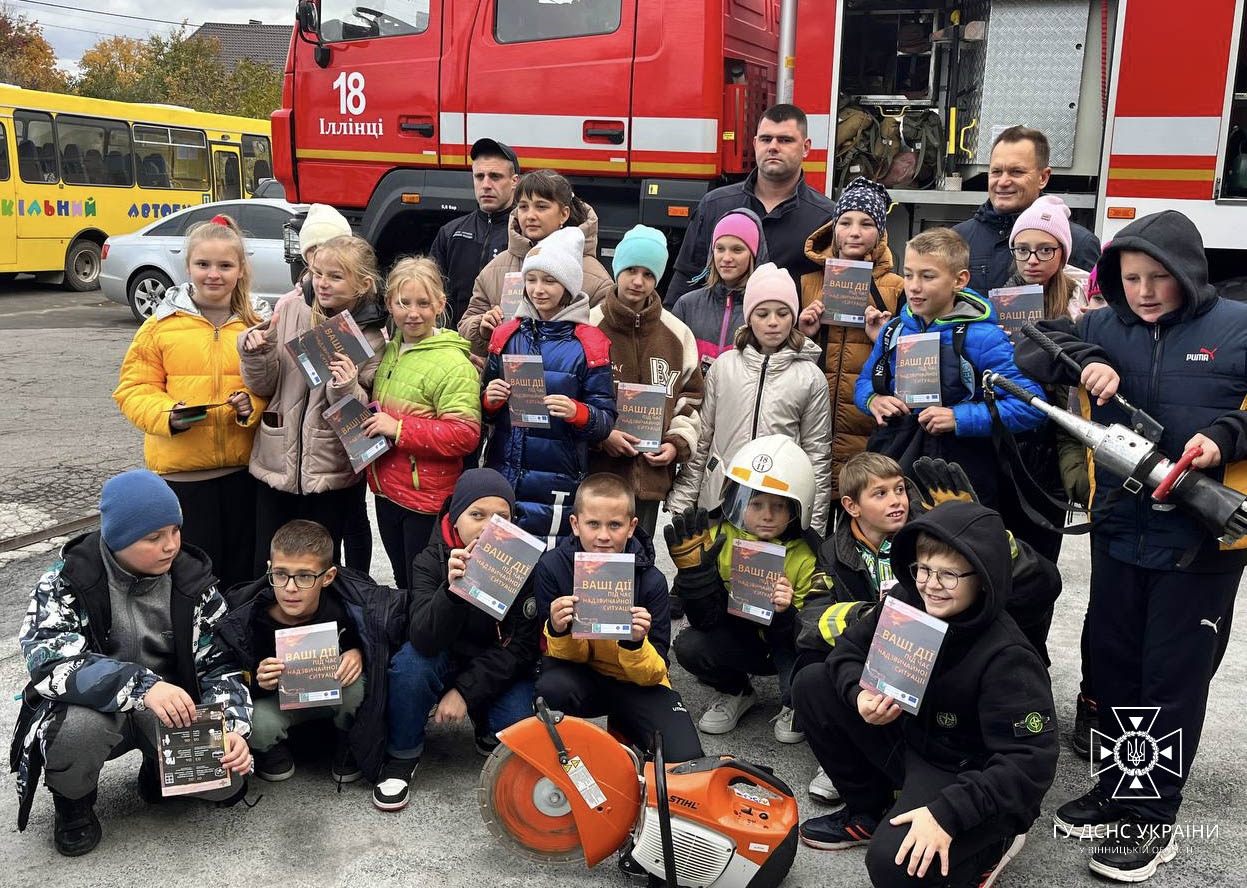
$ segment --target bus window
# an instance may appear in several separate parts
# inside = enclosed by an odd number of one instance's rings
[[[517,43],[613,33],[620,27],[622,0],[581,0],[573,6],[556,0],[496,0],[494,38],[500,43]]]
[[[57,156],[52,118],[48,113],[28,111],[14,111],[14,123],[17,137],[19,172],[23,181],[30,183],[54,183],[58,181]]]
[[[105,120],[59,115],[56,120],[57,140],[60,149],[61,171],[64,182],[68,184],[131,186],[133,182],[131,142],[129,128],[120,121]],[[105,161],[112,157],[111,166]]]
[[[0,122],[0,181],[8,181],[10,178],[10,166],[7,137],[7,131],[4,124]]]
[[[429,0],[373,0],[368,8],[356,6],[355,0],[321,0],[322,39],[326,42],[335,42],[382,37],[413,35],[424,33],[429,25]]]
[[[228,149],[222,150],[218,149],[213,151],[214,159],[214,168],[215,200],[231,200],[242,199],[242,188],[239,158],[237,151]]]
[[[261,179],[272,177],[271,146],[268,138],[254,135],[242,134],[241,139],[243,162],[243,178],[248,192],[254,192]]]
[[[133,126],[138,183],[139,187],[204,191],[209,191],[208,151],[203,131],[139,124]]]

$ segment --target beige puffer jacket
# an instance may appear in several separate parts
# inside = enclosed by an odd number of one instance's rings
[[[706,377],[701,414],[702,429],[697,450],[678,476],[666,506],[673,512],[699,505],[708,509],[721,505],[724,470],[739,448],[759,436],[785,434],[802,447],[814,466],[816,491],[811,527],[824,535],[829,512],[831,483],[830,412],[826,378],[817,363],[821,350],[808,340],[800,352],[786,348],[766,357],[751,346],[727,352],[715,360]]]
[[[384,316],[375,301],[351,313],[376,354],[358,370],[357,379],[345,386],[336,386],[331,381],[309,390],[306,378],[284,343],[311,328],[311,308],[305,300],[301,285],[277,301],[273,319],[252,329],[268,329],[273,320],[278,324],[272,347],[247,353],[243,346],[248,330],[238,337],[242,378],[250,390],[269,400],[256,433],[249,466],[250,474],[279,491],[298,494],[317,493],[349,487],[359,480],[335,431],[323,417],[325,408],[351,394],[365,403],[385,344],[382,326]]]
[[[535,243],[520,232],[515,211],[513,211],[508,222],[508,249],[494,257],[480,272],[474,284],[472,297],[458,324],[458,332],[470,342],[473,355],[484,357],[488,351],[489,336],[481,333],[479,317],[500,303],[505,274],[520,271],[525,257]],[[582,290],[588,295],[590,308],[599,305],[614,285],[611,276],[595,257],[598,243],[598,218],[595,211],[586,204],[588,218],[579,227],[585,238],[583,267],[584,275]]]

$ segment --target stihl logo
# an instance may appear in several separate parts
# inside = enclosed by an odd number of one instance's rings
[[[1200,348],[1198,353],[1188,353],[1185,359],[1189,362],[1210,362],[1214,360],[1218,348]]]

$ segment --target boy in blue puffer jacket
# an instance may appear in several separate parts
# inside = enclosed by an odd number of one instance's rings
[[[981,376],[990,369],[1042,398],[1041,388],[1021,374],[1013,360],[1013,346],[999,326],[992,303],[966,287],[970,276],[968,248],[961,236],[947,228],[928,229],[907,243],[903,273],[907,305],[882,329],[855,385],[855,403],[861,411],[874,417],[879,427],[871,436],[867,449],[893,457],[907,474],[915,460],[924,455],[961,464],[984,505],[997,507],[997,456],[991,439],[993,418],[983,398]],[[940,406],[912,407],[895,395],[897,343],[901,335],[940,332]],[[1037,428],[1045,419],[1038,411],[1003,393],[996,395],[1000,420],[1011,433]]]
[[[610,434],[616,417],[608,338],[589,322],[589,297],[581,291],[584,234],[575,227],[554,232],[526,255],[522,268],[526,294],[515,319],[496,327],[491,337],[482,398],[485,421],[494,427],[485,451],[485,465],[498,471],[516,488],[516,523],[532,534],[548,539],[548,546],[569,532],[568,518],[577,488],[587,473],[588,446],[602,441]],[[513,427],[507,405],[511,386],[503,377],[502,355],[541,355],[546,393],[544,403],[550,418],[549,428]]]

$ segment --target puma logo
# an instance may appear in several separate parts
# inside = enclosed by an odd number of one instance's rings
[[[1217,620],[1201,619],[1199,624],[1202,626],[1207,626],[1212,629],[1215,633],[1219,634],[1219,623],[1222,618],[1217,618]]]
[[[1197,353],[1189,353],[1185,356],[1185,360],[1189,362],[1212,362],[1215,358],[1216,353],[1220,348],[1209,348],[1201,347]]]

